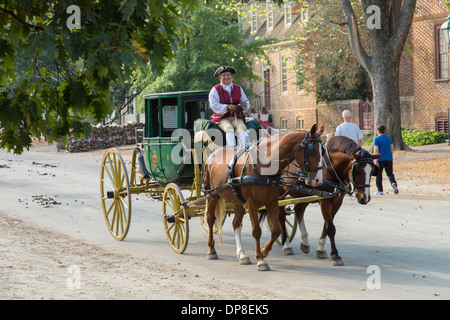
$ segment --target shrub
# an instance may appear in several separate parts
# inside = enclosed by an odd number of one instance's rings
[[[420,131],[408,129],[402,129],[402,137],[404,141],[407,146],[415,146],[432,144],[443,143],[448,139],[448,135],[444,133],[428,130],[430,131]]]

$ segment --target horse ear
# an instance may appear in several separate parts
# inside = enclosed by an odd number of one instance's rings
[[[316,133],[320,136],[321,136],[324,130],[324,126],[321,126],[318,132]]]
[[[313,137],[314,137],[314,136],[316,133],[317,127],[315,123],[311,128],[310,131],[310,136]]]
[[[356,160],[357,160],[361,158],[361,154],[356,153],[352,153],[352,157]]]
[[[383,154],[372,154],[369,156],[373,159],[377,159],[383,156]]]

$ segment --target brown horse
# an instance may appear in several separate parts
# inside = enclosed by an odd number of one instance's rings
[[[365,205],[370,201],[370,182],[371,176],[377,176],[378,168],[372,161],[381,157],[381,154],[371,154],[357,145],[353,140],[343,136],[336,136],[329,139],[324,147],[323,166],[324,166],[323,177],[324,182],[318,189],[326,191],[340,190],[340,196],[319,200],[321,210],[324,220],[324,225],[316,256],[321,259],[328,258],[325,250],[326,236],[330,239],[332,265],[339,266],[344,265],[342,259],[339,255],[335,243],[335,236],[336,230],[333,221],[335,216],[342,204],[345,194],[351,193],[351,184],[354,189],[358,203]],[[304,213],[309,203],[300,203],[295,205],[295,214],[300,228],[302,240],[301,245],[301,250],[305,253],[309,253],[309,247],[308,234],[304,222]],[[286,244],[286,233],[285,224],[282,223],[283,242],[286,246],[282,251],[289,252],[284,254],[291,254]],[[280,221],[284,223],[283,217],[286,213],[284,208],[280,208]],[[300,197],[305,195],[291,190],[290,195],[293,197]]]
[[[233,227],[235,233],[240,232],[243,217],[247,207],[252,225],[252,234],[255,240],[255,256],[257,260],[257,269],[261,271],[270,270],[269,266],[265,263],[264,258],[268,256],[274,242],[280,236],[278,196],[282,190],[282,184],[281,173],[291,162],[296,161],[298,168],[308,175],[308,179],[313,186],[322,183],[322,169],[318,167],[321,162],[321,142],[320,137],[323,131],[323,126],[318,132],[315,123],[309,131],[303,130],[295,130],[282,133],[263,140],[258,144],[257,148],[251,147],[237,155],[235,149],[225,148],[218,149],[209,156],[205,164],[204,186],[207,197],[205,215],[209,228],[208,249],[208,259],[214,260],[218,258],[214,245],[213,230],[216,224],[220,238],[222,225],[225,213],[225,202],[233,203],[235,208]],[[261,249],[260,245],[261,229],[258,222],[258,209],[264,206],[267,208],[269,221],[275,226],[272,230],[270,239]],[[249,179],[249,184],[243,184],[235,186],[229,184],[230,178],[228,168],[232,161],[237,158],[236,163],[231,171],[234,177]],[[244,255],[237,254],[242,264],[249,264],[249,259]]]

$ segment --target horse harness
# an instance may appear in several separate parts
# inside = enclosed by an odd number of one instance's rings
[[[232,158],[228,166],[227,177],[227,181],[226,185],[230,187],[234,195],[244,204],[245,200],[240,193],[237,187],[243,185],[259,185],[279,187],[284,185],[284,181],[282,175],[270,176],[262,176],[260,174],[255,166],[255,161],[251,161],[252,167],[256,175],[257,176],[243,175],[246,163],[249,161],[249,156],[251,156],[251,149],[256,148],[259,143],[258,141],[251,146],[244,149],[240,149]],[[291,160],[301,148],[305,148],[304,157],[304,167],[306,172],[304,174],[298,165],[294,164],[297,168],[297,174],[289,172],[289,173],[298,177],[297,181],[307,176],[312,172],[315,172],[323,168],[321,167],[310,168],[308,160],[308,156],[313,156],[316,152],[316,147],[313,142],[321,142],[321,139],[309,138],[309,130],[305,136],[304,140],[298,146],[290,157],[286,159],[280,160],[280,162],[287,161],[289,166]],[[247,151],[247,155],[239,177],[234,177],[234,169],[236,164],[239,159]]]
[[[355,166],[361,163],[369,163],[373,164],[373,159],[369,156],[367,151],[359,147],[355,154],[364,153],[360,159],[354,159],[351,164],[350,175],[350,182],[347,178],[343,181],[339,177],[335,170],[333,165],[327,148],[325,143],[324,147],[326,156],[329,162],[329,166],[325,159],[324,163],[327,170],[332,176],[338,180],[338,182],[324,181],[324,187],[333,187],[338,190],[346,193],[352,195],[353,191],[351,186],[353,185],[353,189],[361,188],[370,187],[370,184],[356,184],[354,178],[354,174]],[[374,172],[372,173],[372,177],[378,175],[379,168],[374,165]]]

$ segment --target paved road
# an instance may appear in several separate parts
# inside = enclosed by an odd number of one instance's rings
[[[243,290],[261,289],[259,299],[450,299],[450,229],[449,200],[441,198],[428,199],[405,195],[375,198],[366,206],[358,205],[354,199],[347,197],[336,219],[338,249],[345,263],[344,267],[332,267],[329,260],[317,260],[313,253],[306,255],[300,252],[298,234],[292,243],[295,251],[295,256],[283,256],[277,244],[267,260],[273,271],[257,273],[255,264],[248,266],[239,266],[235,254],[234,238],[231,226],[231,218],[227,220],[224,229],[224,244],[217,245],[220,261],[210,261],[206,259],[206,234],[197,219],[191,219],[189,245],[184,255],[175,254],[169,246],[163,230],[161,212],[161,203],[153,200],[146,195],[134,196],[131,228],[126,239],[121,242],[112,239],[108,232],[102,215],[99,194],[99,182],[101,155],[74,154],[50,152],[26,152],[18,157],[0,150],[0,211],[14,218],[82,240],[95,245],[181,270],[191,275],[205,277],[215,282],[202,290],[219,290],[222,282]],[[307,211],[306,220],[313,252],[316,246],[323,224],[319,206],[314,204]],[[252,255],[253,241],[250,230],[250,223],[247,217],[244,221],[243,239],[248,254]],[[162,298],[168,297],[161,291]],[[267,230],[263,236],[268,239]],[[121,270],[130,273],[134,270]],[[231,293],[229,299],[235,298]]]

